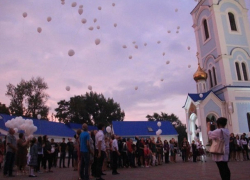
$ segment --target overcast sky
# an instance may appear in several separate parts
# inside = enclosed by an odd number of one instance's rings
[[[63,6],[60,0],[0,0],[0,9],[0,102],[9,105],[9,98],[5,96],[7,83],[11,83],[15,85],[22,79],[29,80],[33,77],[41,76],[49,86],[47,93],[51,96],[47,103],[51,114],[57,106],[57,102],[63,99],[69,100],[71,96],[88,93],[88,85],[92,86],[94,92],[103,93],[106,98],[110,97],[120,104],[126,115],[124,120],[146,120],[145,115],[157,112],[174,113],[185,123],[185,113],[183,107],[188,93],[195,93],[196,91],[193,75],[197,68],[196,49],[196,42],[190,13],[197,4],[194,0],[86,0],[66,0]],[[67,54],[70,49],[75,50],[75,55],[71,57]],[[83,5],[83,14],[78,13],[79,5]],[[95,44],[95,39],[100,39],[100,45]],[[38,27],[42,28],[41,34],[36,31]],[[84,24],[80,21],[84,18],[88,21]],[[27,18],[23,17],[23,12],[27,12]],[[51,21],[47,22],[47,17],[52,17]],[[66,91],[66,86],[70,86],[70,91]],[[247,0],[247,7],[250,8],[250,2]],[[77,3],[76,7],[72,7],[73,2]],[[88,30],[92,26],[93,30]],[[123,48],[124,44],[128,48]],[[171,63],[166,64],[167,60]],[[113,27],[116,22],[117,26]]]

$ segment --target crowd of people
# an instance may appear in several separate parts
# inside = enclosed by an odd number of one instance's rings
[[[102,176],[107,169],[112,169],[112,175],[119,175],[117,168],[132,168],[143,167],[148,168],[151,166],[159,166],[163,163],[176,163],[176,157],[179,153],[183,162],[191,161],[195,162],[200,161],[206,162],[206,151],[203,145],[198,139],[190,144],[185,137],[180,144],[174,139],[161,141],[161,136],[148,138],[142,138],[136,137],[133,139],[129,138],[125,139],[114,134],[110,135],[108,134],[104,135],[104,127],[103,123],[98,125],[98,130],[90,131],[89,133],[87,124],[83,124],[81,129],[77,130],[73,140],[69,138],[67,144],[64,137],[61,143],[54,142],[54,139],[49,139],[47,135],[37,137],[37,138],[26,139],[23,133],[19,133],[19,139],[15,138],[13,129],[9,129],[9,133],[6,137],[4,141],[0,140],[0,169],[3,162],[3,156],[5,153],[4,171],[3,169],[4,176],[14,176],[13,171],[14,164],[17,168],[17,174],[27,174],[25,166],[29,166],[28,177],[36,177],[38,173],[53,172],[53,167],[65,168],[72,167],[78,173],[79,179],[89,180],[95,177],[98,180],[103,180]],[[248,140],[244,134],[240,137],[231,133],[230,138],[230,153],[229,159],[234,160],[249,160],[248,153]],[[65,163],[67,153],[67,166]]]

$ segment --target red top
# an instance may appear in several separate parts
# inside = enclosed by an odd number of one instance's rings
[[[144,156],[148,156],[150,153],[149,148],[144,148]]]
[[[132,143],[128,141],[126,142],[127,144],[127,149],[131,154],[133,150],[132,149]]]

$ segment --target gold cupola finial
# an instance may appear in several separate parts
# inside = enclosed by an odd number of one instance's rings
[[[207,73],[201,69],[200,64],[201,63],[198,63],[198,68],[196,72],[194,73],[193,77],[196,82],[200,80],[206,80],[207,78]],[[198,60],[199,61],[199,55],[198,51],[196,55]]]

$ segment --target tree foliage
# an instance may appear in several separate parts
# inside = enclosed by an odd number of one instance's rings
[[[115,100],[108,98],[107,100],[102,94],[98,94],[96,93],[91,91],[89,94],[88,92],[84,95],[80,95],[72,97],[71,97],[69,101],[63,100],[59,101],[58,104],[58,108],[55,109],[56,113],[56,118],[61,122],[67,123],[71,122],[76,123],[86,123],[90,125],[101,123],[104,123],[105,125],[109,125],[114,121],[123,121],[125,116],[125,115],[124,111],[122,111],[119,104],[115,102],[113,101]]]
[[[8,114],[9,116],[10,112],[9,109],[4,103],[3,105],[0,101],[0,113],[3,114]]]
[[[173,114],[168,115],[167,113],[161,112],[161,114],[155,113],[152,115],[148,115],[145,117],[149,120],[147,121],[170,121],[172,123],[176,130],[179,136],[178,137],[178,143],[181,143],[182,142],[184,137],[186,137],[187,139],[186,127],[179,119],[177,116],[172,113]]]
[[[11,83],[7,85],[7,89],[6,96],[10,97],[10,103],[9,107],[11,114],[19,116],[24,116],[34,118],[36,118],[39,113],[43,119],[47,119],[47,118],[49,111],[49,107],[45,105],[49,97],[49,95],[44,91],[48,89],[48,86],[46,82],[44,82],[44,79],[40,77],[34,78],[32,76],[32,79],[28,81],[22,79],[20,83],[15,86],[15,85],[11,84]]]

